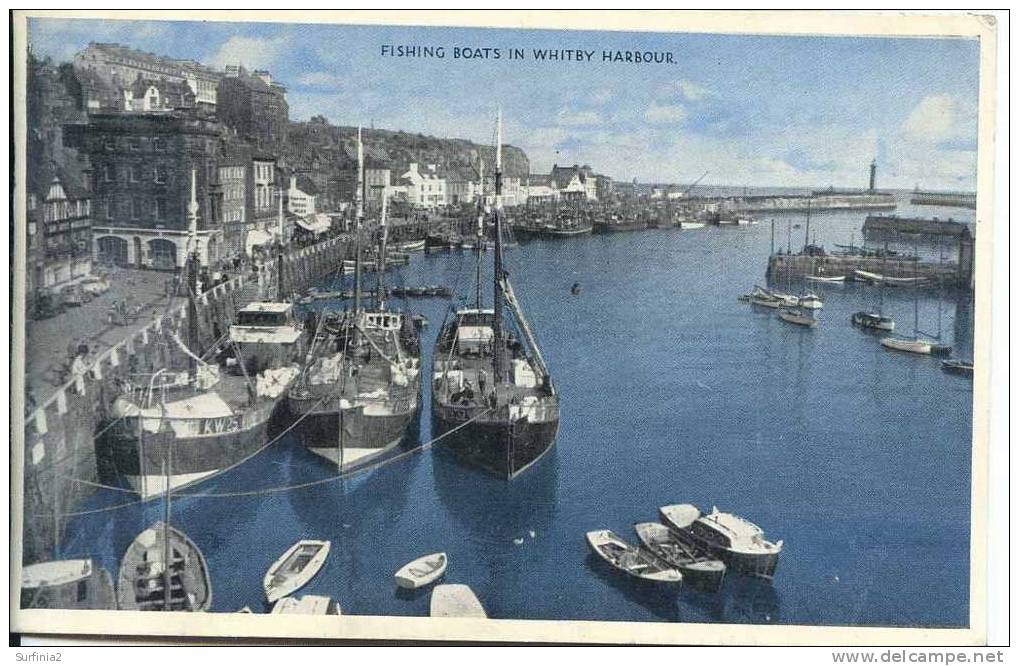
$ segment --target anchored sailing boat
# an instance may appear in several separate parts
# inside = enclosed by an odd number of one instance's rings
[[[359,174],[356,196],[357,214],[355,233],[355,264],[354,311],[326,311],[320,316],[314,341],[305,369],[287,394],[290,413],[301,420],[296,430],[304,445],[314,453],[334,463],[342,470],[352,469],[379,458],[401,444],[406,438],[415,436],[420,403],[420,345],[418,332],[410,315],[387,309],[383,267],[386,261],[388,192],[383,192],[377,269],[376,309],[364,310],[361,304],[361,237],[364,213],[363,149],[359,129],[358,140]]]
[[[921,338],[919,327],[918,263],[919,257],[915,251],[914,256],[914,273],[916,277],[913,282],[914,300],[914,322],[913,333],[912,337],[900,336],[891,336],[885,337],[880,340],[881,345],[888,349],[926,355],[946,355],[951,352],[951,347],[940,344],[933,340]],[[939,302],[939,331],[935,339],[940,339],[940,299]]]
[[[187,290],[187,341],[182,341],[174,332],[168,332],[170,352],[186,360],[186,369],[162,368],[131,383],[123,384],[109,411],[113,421],[97,449],[102,467],[126,478],[129,485],[145,498],[200,481],[251,456],[266,443],[269,423],[280,396],[299,371],[294,361],[303,343],[302,327],[293,319],[292,304],[275,302],[254,303],[242,308],[223,345],[203,352],[198,347],[197,277],[198,261],[195,245],[198,206],[195,196],[195,175],[192,171],[192,197],[189,208],[192,250],[184,267]],[[204,361],[205,356],[219,356],[234,372],[221,372],[221,366]],[[168,460],[173,462],[167,470],[160,467]]]
[[[879,286],[879,301],[877,311],[859,311],[853,314],[851,320],[853,324],[866,328],[885,331],[893,331],[895,327],[895,323],[892,317],[883,314],[884,292],[886,281],[882,279]],[[884,274],[884,258],[888,253],[887,242],[882,256],[882,274]]]
[[[480,268],[475,308],[458,310],[445,320],[433,354],[432,416],[435,434],[448,434],[446,441],[451,450],[467,462],[506,479],[512,479],[524,471],[550,449],[557,435],[559,422],[559,401],[549,373],[534,336],[523,314],[503,266],[503,217],[501,199],[501,112],[497,121],[494,277],[493,309],[481,309]],[[524,339],[516,337],[506,324],[506,308]]]

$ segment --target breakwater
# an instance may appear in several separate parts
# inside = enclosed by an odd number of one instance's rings
[[[976,193],[960,192],[937,192],[913,191],[910,201],[911,204],[920,205],[955,207],[972,209],[976,209]]]
[[[971,286],[972,272],[972,259],[968,263],[917,261],[900,257],[885,257],[845,255],[774,254],[768,260],[767,279],[781,279],[788,276],[796,280],[808,275],[843,276],[852,279],[855,270],[865,271],[891,277],[902,278],[925,277],[929,284],[963,288]]]
[[[77,372],[51,396],[26,415],[24,435],[24,504],[23,561],[25,565],[48,559],[59,542],[68,519],[80,514],[78,508],[99,486],[95,441],[102,432],[105,410],[117,393],[119,385],[135,374],[149,373],[166,366],[171,361],[172,346],[165,344],[169,336],[185,337],[186,305],[178,303],[120,342],[90,361],[85,372]],[[250,271],[233,277],[203,292],[197,299],[199,344],[204,347],[211,345],[227,330],[237,309],[253,301],[265,298],[277,287],[277,260],[273,259]],[[280,269],[287,291],[303,291],[321,277],[340,268],[343,260],[351,256],[352,243],[348,237],[341,235],[307,247],[290,249],[283,255]],[[136,499],[132,493],[124,492],[124,503]]]
[[[906,234],[928,236],[942,236],[950,238],[962,238],[970,235],[969,226],[965,223],[951,219],[943,220],[938,218],[902,217],[891,215],[868,215],[863,226],[863,233],[867,236]]]
[[[790,195],[782,196],[768,195],[737,197],[725,208],[738,213],[787,212],[794,212],[830,210],[876,209],[889,209],[898,206],[893,194],[879,192],[847,193],[831,192],[833,193],[816,192],[810,195]]]

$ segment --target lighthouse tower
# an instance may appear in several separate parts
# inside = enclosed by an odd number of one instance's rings
[[[877,168],[876,159],[871,161],[870,167],[869,192],[874,192],[876,188],[876,176]]]

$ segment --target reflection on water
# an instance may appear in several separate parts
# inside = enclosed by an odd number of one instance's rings
[[[763,280],[770,244],[769,224],[737,229],[662,230],[523,243],[506,254],[519,298],[537,334],[562,399],[561,431],[553,450],[529,471],[510,483],[464,467],[441,444],[366,474],[319,484],[336,470],[288,437],[233,471],[174,497],[173,522],[203,550],[211,568],[214,610],[264,609],[261,579],[269,565],[298,538],[330,539],[333,548],[324,568],[300,594],[324,594],[339,600],[345,614],[427,616],[430,591],[399,592],[393,573],[412,559],[441,550],[450,556],[445,582],[469,584],[493,618],[956,626],[967,623],[972,382],[942,372],[938,360],[886,351],[874,335],[849,323],[852,312],[876,306],[880,293],[871,285],[810,285],[824,300],[817,329],[805,330],[735,300]],[[658,506],[687,501],[744,515],[787,544],[772,584],[730,575],[717,595],[686,588],[665,598],[591,562],[584,533],[608,528],[632,542],[632,524],[655,518]],[[131,539],[162,515],[162,501],[72,519],[62,557],[92,556],[113,574]],[[965,293],[920,290],[917,306],[921,330],[937,332],[962,355],[972,348],[973,301]],[[386,280],[395,285],[445,284],[461,295],[473,294],[474,259],[470,253],[419,256]],[[858,238],[865,212],[812,214],[811,231],[823,245]],[[429,368],[435,337],[450,302],[414,298],[403,305],[433,322],[422,334],[422,367]],[[914,299],[911,289],[886,289],[883,308],[907,335],[913,331]],[[131,499],[104,489],[81,508],[98,508]],[[429,439],[429,381],[423,381],[421,442]],[[574,281],[584,285],[580,295],[569,294]],[[267,492],[277,486],[302,486],[286,492]]]

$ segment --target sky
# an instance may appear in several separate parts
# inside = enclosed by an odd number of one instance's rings
[[[586,164],[618,180],[650,182],[692,182],[707,171],[704,184],[801,187],[866,187],[870,160],[879,160],[878,187],[975,190],[979,51],[976,40],[949,39],[730,35],[164,21],[29,19],[29,45],[35,54],[67,62],[91,41],[115,42],[169,57],[193,59],[218,68],[231,63],[265,69],[286,86],[292,121],[323,115],[334,124],[367,126],[493,143],[496,108],[503,109],[505,142],[525,149],[533,172],[546,172],[554,164]],[[657,51],[671,54],[672,63],[602,62],[603,50]],[[445,58],[384,57],[383,45],[444,47]],[[535,61],[533,49],[579,49],[594,52],[591,61]],[[500,50],[501,59],[453,58],[457,48]],[[509,60],[508,49],[524,49],[525,60]]]

